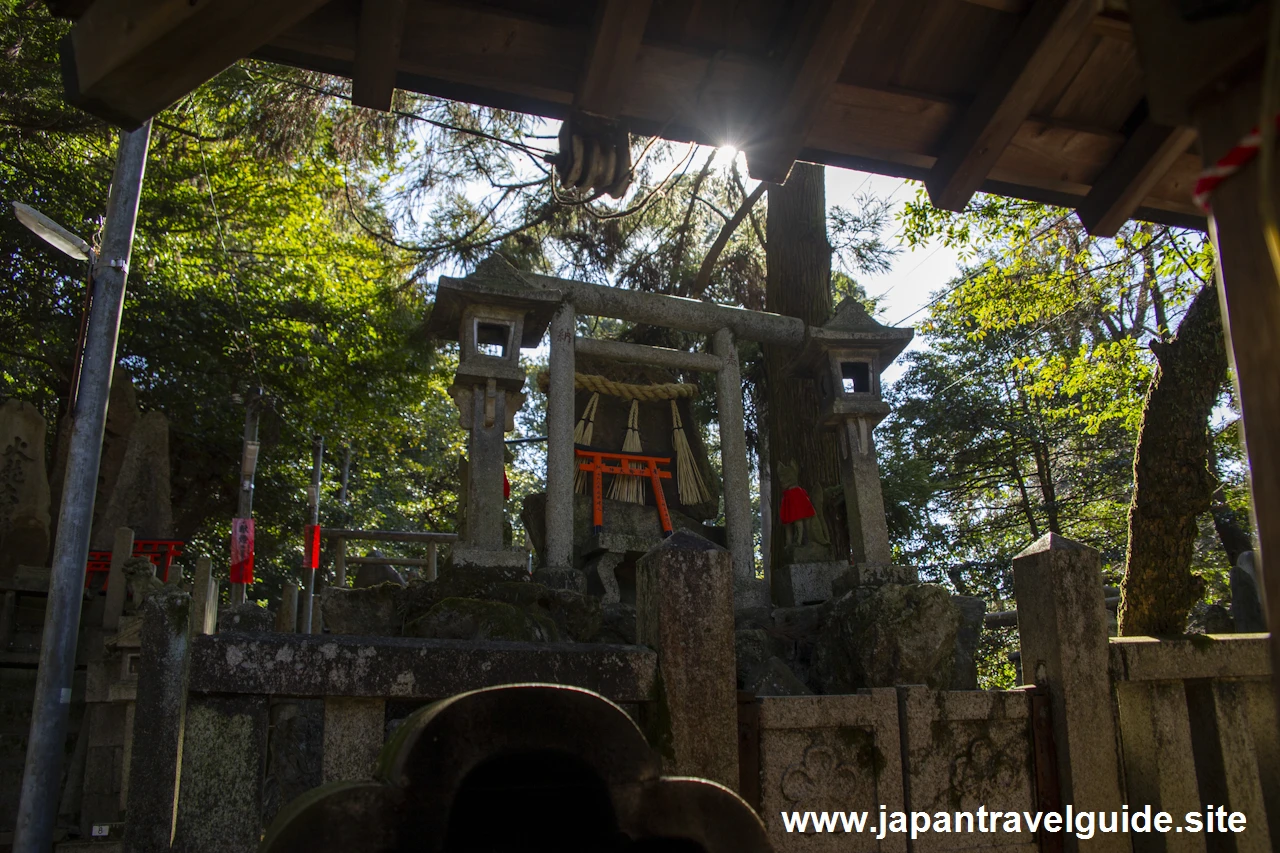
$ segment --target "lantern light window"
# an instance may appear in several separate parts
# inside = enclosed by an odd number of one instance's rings
[[[855,393],[872,393],[871,371],[869,362],[863,361],[845,361],[841,363],[842,383],[842,392],[846,394]]]
[[[484,322],[477,321],[475,329],[475,347],[478,354],[505,359],[509,349],[511,333],[511,326],[502,323]]]

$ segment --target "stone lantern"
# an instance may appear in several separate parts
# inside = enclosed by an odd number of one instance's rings
[[[560,293],[530,286],[521,274],[497,255],[482,263],[473,274],[464,278],[441,277],[427,331],[435,339],[459,341],[459,365],[449,392],[459,410],[459,424],[469,431],[467,475],[465,479],[465,521],[451,560],[455,567],[496,568],[524,568],[525,552],[504,546],[504,434],[514,429],[514,416],[523,404],[525,373],[519,362],[520,349],[537,347],[560,300]]]
[[[914,335],[913,329],[888,327],[876,322],[856,299],[845,299],[837,308],[835,315],[824,327],[809,327],[803,350],[791,368],[794,376],[815,379],[820,397],[821,427],[839,432],[840,459],[852,563],[888,567],[891,561],[886,520],[871,430],[889,413],[889,405],[882,400],[880,374],[902,352]]]

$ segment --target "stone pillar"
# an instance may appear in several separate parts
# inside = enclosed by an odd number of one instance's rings
[[[743,391],[737,351],[732,332],[728,329],[720,329],[713,337],[713,352],[724,360],[716,379],[719,420],[726,527],[726,539],[733,563],[733,603],[736,610],[768,604],[766,585],[756,579],[749,488],[749,470],[745,441],[742,397]]]
[[[850,542],[852,563],[889,564],[891,557],[881,486],[872,435],[873,422],[868,417],[852,417],[843,422],[839,433],[843,488]]]
[[[193,585],[193,614],[192,618],[193,634],[211,634],[216,631],[219,590],[218,582],[212,575],[212,565],[209,557],[203,556],[197,559]]]
[[[347,543],[345,538],[337,538],[334,542],[334,563],[335,581],[334,585],[339,588],[348,588],[348,583],[346,561],[346,553]]]
[[[133,529],[126,527],[119,527],[115,532],[108,576],[103,628],[107,631],[116,631],[119,627],[127,593],[127,581],[123,574],[123,563],[131,557],[134,538]]]
[[[229,696],[192,695],[188,704],[181,781],[181,796],[178,803],[175,835],[172,850],[196,853],[213,850],[229,853],[250,853],[257,850],[262,830],[263,780],[268,741],[268,697],[253,695]]]
[[[131,783],[128,787],[126,824],[123,847],[128,853],[169,850],[173,835],[183,748],[183,732],[186,721],[186,698],[190,656],[189,638],[191,599],[186,593],[168,590],[151,595],[144,603],[136,705],[133,721],[133,742],[146,747],[132,750],[128,766]]]
[[[546,481],[547,496],[545,554],[545,567],[556,569],[571,567],[574,514],[574,482],[576,463],[573,441],[575,410],[575,310],[572,303],[564,302],[551,320],[550,331],[549,385],[546,417],[548,434]]]
[[[247,853],[257,851],[263,827],[262,802],[269,727],[269,699],[264,695],[221,696],[194,694],[188,698],[182,755],[180,797],[177,804],[173,851]],[[253,604],[241,604],[224,610],[219,625],[221,632],[265,633],[271,630],[270,612]]]
[[[504,429],[506,417],[506,396],[492,381],[488,386],[473,386],[469,401],[472,408],[468,458],[467,545],[472,548],[490,551],[503,550],[503,519]],[[493,411],[492,423],[487,423],[486,411],[490,407]]]
[[[1097,811],[1119,811],[1123,800],[1120,788],[1116,733],[1111,701],[1107,621],[1098,551],[1050,532],[1015,557],[1013,565],[1023,669],[1026,679],[1048,688],[1062,802]],[[1088,843],[1090,851],[1130,851],[1127,834],[1098,834]],[[1064,838],[1067,852],[1077,850],[1080,842],[1071,834]]]
[[[733,565],[730,553],[689,531],[678,530],[637,562],[637,642],[655,648],[658,656],[660,693],[656,700],[641,707],[641,723],[653,747],[663,756],[664,774],[704,777],[736,789],[739,783],[738,764],[736,671],[733,601]]]
[[[299,588],[295,583],[290,583],[282,587],[280,607],[276,615],[275,630],[279,632],[294,633],[297,629],[297,625]]]
[[[1247,816],[1247,831],[1232,837],[1237,853],[1262,853],[1274,850],[1262,782],[1244,685],[1235,681],[1215,679],[1197,679],[1187,682],[1186,693],[1192,745],[1201,801],[1225,807],[1230,812],[1240,812]]]
[[[1115,685],[1125,769],[1127,802],[1138,806],[1150,804],[1154,811],[1166,811],[1177,816],[1202,809],[1184,682],[1180,681],[1118,681]],[[1133,840],[1136,851],[1158,850],[1168,853],[1204,853],[1205,835],[1171,833],[1163,837],[1135,835]]]

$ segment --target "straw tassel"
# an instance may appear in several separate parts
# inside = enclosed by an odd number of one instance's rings
[[[710,495],[693,459],[693,455],[678,411],[676,399],[670,400],[673,429],[673,437],[672,441],[677,460],[677,478],[678,492],[681,503],[687,507],[710,501]]]
[[[574,429],[574,445],[590,445],[593,436],[594,426],[594,420],[599,399],[599,393],[593,393],[585,407],[582,415]],[[575,454],[574,464],[575,468],[575,492],[586,494],[590,489],[590,475],[586,472],[577,467],[578,461]]]
[[[644,481],[642,477],[630,475],[615,475],[609,497],[617,500],[640,504],[644,504],[645,498]],[[642,452],[642,447],[638,424],[639,404],[638,400],[633,400],[629,412],[627,429],[622,452],[638,454]],[[622,463],[629,469],[634,467],[638,469],[644,467],[639,465],[634,466],[628,462]]]

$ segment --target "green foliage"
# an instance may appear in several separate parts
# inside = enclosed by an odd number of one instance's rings
[[[1011,558],[1035,538],[1050,530],[1098,548],[1113,581],[1123,568],[1132,485],[1132,461],[1148,387],[1157,365],[1148,345],[1171,337],[1187,304],[1212,273],[1210,246],[1200,234],[1130,222],[1113,241],[1089,238],[1071,212],[1009,199],[980,197],[962,215],[938,211],[920,194],[903,212],[904,239],[913,246],[933,239],[960,250],[966,264],[961,275],[936,294],[919,329],[926,347],[905,356],[906,371],[890,392],[893,415],[877,430],[895,558],[927,567],[962,591],[995,601],[1012,599]],[[1226,563],[1207,519],[1194,570],[1212,577],[1224,575]],[[1001,638],[992,636],[983,664],[985,684],[1004,684],[1011,676]],[[1224,439],[1221,472],[1226,490],[1238,502],[1244,499],[1243,464]],[[1226,591],[1220,582],[1210,586],[1215,599]],[[1223,417],[1231,418],[1231,401],[1224,398]]]
[[[389,222],[376,193],[377,175],[390,168],[409,142],[403,124],[316,93],[318,76],[249,62],[234,66],[155,119],[117,355],[137,386],[142,408],[162,410],[170,419],[175,517],[190,554],[207,553],[225,565],[229,518],[234,514],[244,410],[232,400],[260,387],[271,399],[261,421],[262,450],[256,485],[258,568],[270,593],[300,561],[312,433],[328,437],[324,521],[448,530],[454,518],[453,478],[462,437],[449,414],[447,360],[436,366],[422,332],[426,295],[411,277],[415,258],[368,234],[363,224]],[[38,8],[21,12],[7,3],[0,14],[0,44],[10,60],[0,67],[0,197],[28,202],[82,235],[96,239],[114,158],[114,131],[62,102],[56,43],[67,27]],[[16,286],[0,304],[0,394],[34,401],[57,428],[66,401],[85,270],[42,244],[6,213],[0,219],[0,277]],[[357,448],[348,504],[336,503],[338,446],[347,442]]]

